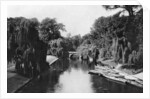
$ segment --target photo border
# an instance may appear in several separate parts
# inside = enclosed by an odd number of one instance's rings
[[[149,28],[150,26],[148,22],[150,22],[149,17],[149,11],[144,5],[143,8],[143,56],[144,54],[143,61],[144,61],[143,64],[143,93],[37,93],[39,94],[33,93],[7,93],[7,6],[12,5],[126,5],[139,4],[139,2],[134,0],[130,1],[118,1],[120,2],[114,0],[110,1],[82,1],[76,0],[78,1],[1,1],[1,42],[1,63],[0,68],[1,72],[0,73],[1,79],[1,83],[0,92],[1,90],[0,97],[3,98],[137,98],[150,98],[149,91],[149,84],[150,80],[149,73],[150,68],[149,67],[149,55],[150,57],[149,48],[150,48],[149,43]]]

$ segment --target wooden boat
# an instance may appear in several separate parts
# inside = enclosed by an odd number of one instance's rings
[[[100,71],[92,70],[91,71],[90,69],[89,74],[95,74],[101,76],[105,75]]]
[[[140,83],[136,81],[127,80],[126,83],[127,84],[135,86],[142,88],[143,88],[143,84]]]
[[[143,85],[143,81],[142,80],[138,80],[138,79],[131,75],[126,74],[115,70],[103,67],[98,67],[94,70],[90,70],[89,73],[92,74],[96,74],[104,77],[108,80],[114,81],[114,82],[126,84],[135,85],[133,86],[141,87],[142,89]]]
[[[95,70],[91,70],[90,69],[89,74],[100,74]]]
[[[98,70],[100,71],[92,70],[90,70],[89,73],[92,74],[96,74],[104,77],[108,79],[108,80],[112,80],[117,82],[124,83],[127,81],[125,79],[124,80],[122,76],[117,75],[113,75],[107,72],[102,71]],[[122,77],[122,78],[121,78],[121,77]]]
[[[107,79],[118,83],[122,83],[125,84],[126,82],[126,80],[122,78],[118,78],[111,76],[105,76]]]
[[[89,72],[90,74],[94,74],[99,75],[104,77],[108,80],[110,80],[118,83],[127,84],[133,85],[139,87],[141,87],[142,89],[143,85],[143,81],[141,81],[135,78],[131,75],[128,75],[123,73],[115,72],[114,70],[103,68],[105,67],[101,67],[98,69],[94,70],[90,70]]]

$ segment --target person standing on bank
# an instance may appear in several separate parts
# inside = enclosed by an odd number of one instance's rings
[[[99,51],[96,47],[96,49],[94,49],[93,54],[93,59],[94,65],[97,65],[97,60],[99,55]]]

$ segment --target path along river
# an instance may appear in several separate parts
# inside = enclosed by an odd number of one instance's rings
[[[36,81],[36,80],[31,82],[20,91],[20,92],[25,93],[142,93],[143,91],[143,89],[137,87],[124,84],[111,81],[97,75],[94,75],[88,74],[89,69],[93,69],[94,67],[93,65],[89,64],[86,62],[75,61],[67,60],[58,60],[53,64],[49,70],[49,73],[47,78],[40,81]]]

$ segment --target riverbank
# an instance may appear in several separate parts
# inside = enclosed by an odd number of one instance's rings
[[[18,90],[29,82],[30,82],[31,79],[23,76],[19,74],[15,71],[15,66],[10,66],[12,67],[7,68],[7,93],[14,93],[18,91],[16,90]]]
[[[109,68],[114,68],[121,71],[130,75],[134,75],[139,74],[142,72],[143,72],[143,68],[136,68],[127,66],[127,64],[122,65],[124,64],[119,64],[115,63],[113,59],[104,60],[101,58],[102,59],[98,59],[98,64],[100,62],[106,66],[111,67]],[[140,79],[142,75],[139,75],[139,77]],[[99,65],[101,66],[100,63]]]
[[[115,64],[117,63],[113,62],[113,60],[104,60],[100,59],[102,60],[98,60],[98,65],[94,67],[96,68],[94,70],[90,70],[89,73],[101,75],[100,76],[106,77],[106,78],[114,81],[123,83],[128,84],[130,84],[138,87],[143,88],[143,74],[142,70],[126,69],[127,68],[122,69],[122,66],[124,65],[119,64]]]
[[[15,64],[11,63],[12,64],[8,64],[7,69],[7,93],[13,93],[17,92],[26,85],[34,79],[30,78],[24,76],[17,73],[15,69]],[[48,55],[47,58],[47,60],[46,60],[49,64],[50,65],[54,63],[54,62],[58,60],[58,58],[54,56],[50,55]],[[45,72],[40,75],[44,77],[47,73],[48,74],[49,73]]]

